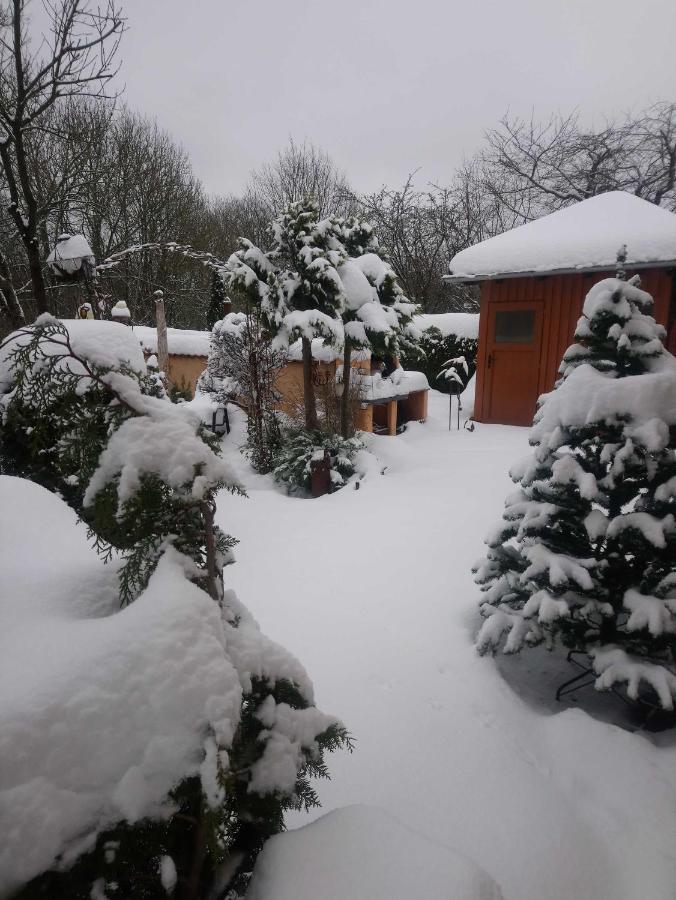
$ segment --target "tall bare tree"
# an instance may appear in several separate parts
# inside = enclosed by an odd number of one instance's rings
[[[567,116],[554,116],[544,122],[504,116],[498,127],[486,133],[487,146],[479,155],[484,189],[513,215],[525,221],[601,193],[622,189],[668,209],[676,209],[676,103],[657,103],[637,115],[626,115],[617,121],[607,121],[600,127],[583,127],[577,112]]]
[[[259,220],[258,228],[264,227],[289,207],[291,203],[312,197],[316,204],[321,218],[331,215],[350,215],[355,209],[354,197],[344,172],[339,169],[328,154],[311,143],[306,142],[299,144],[290,139],[289,144],[279,152],[275,161],[251,172],[245,195],[245,201]]]
[[[463,219],[463,211],[457,208],[457,200],[454,188],[446,188],[430,185],[424,191],[416,190],[414,183],[415,173],[411,173],[401,189],[382,187],[378,192],[358,197],[360,215],[374,226],[380,242],[387,254],[407,296],[427,312],[438,312],[453,309],[472,309],[477,304],[470,291],[462,287],[446,288],[441,277],[448,272],[448,262],[452,256],[469,243],[466,223]]]
[[[40,229],[44,217],[41,213],[36,184],[36,171],[31,166],[29,143],[38,135],[49,131],[48,118],[55,106],[84,97],[108,97],[107,86],[116,72],[115,58],[124,23],[115,0],[108,0],[102,8],[87,0],[43,0],[43,11],[47,18],[47,28],[38,40],[31,33],[31,23],[28,11],[32,0],[12,0],[3,7],[0,17],[0,160],[9,202],[7,210],[23,245],[27,260],[36,308],[39,312],[48,311],[49,305],[40,249]]]

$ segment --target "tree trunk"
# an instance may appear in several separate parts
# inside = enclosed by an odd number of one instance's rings
[[[169,358],[168,349],[168,339],[163,292],[158,290],[154,293],[157,336],[158,353],[157,353],[159,369],[164,375],[166,381],[168,378]]]
[[[26,324],[25,315],[18,298],[12,282],[11,275],[6,259],[0,250],[0,291],[4,299],[3,307],[3,311],[9,322],[12,328],[20,328]]]
[[[303,384],[305,419],[305,424],[307,429],[317,429],[318,423],[314,386],[312,380],[312,348],[310,338],[302,337]]]
[[[350,386],[351,382],[351,355],[352,347],[350,342],[347,338],[344,345],[343,366],[343,391],[341,397],[341,414],[340,418],[341,426],[341,433],[344,438],[349,438],[351,430],[350,414],[351,406]]]
[[[219,589],[219,581],[216,558],[216,541],[214,523],[214,513],[215,507],[208,501],[203,501],[200,506],[204,530],[206,554],[206,578],[208,591],[214,601],[220,604],[221,598],[221,592]]]
[[[29,268],[37,314],[39,315],[50,311],[48,301],[45,281],[37,236],[24,241],[29,264]]]
[[[20,131],[15,141],[16,166],[20,180],[27,216],[21,213],[21,198],[8,141],[0,144],[0,159],[3,167],[10,199],[10,203],[7,210],[16,227],[24,247],[28,261],[37,314],[41,314],[49,311],[45,281],[42,269],[38,232],[37,203],[33,194],[28,177],[23,140],[23,136]]]

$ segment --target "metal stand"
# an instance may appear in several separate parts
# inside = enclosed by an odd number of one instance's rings
[[[449,431],[452,430],[452,403],[454,395],[457,399],[457,430],[460,430],[460,415],[462,408],[460,394],[449,393]]]
[[[567,661],[582,670],[581,673],[563,683],[558,689],[556,693],[556,700],[559,701],[564,696],[594,683],[596,677],[591,666],[585,665],[573,658],[575,654],[585,656],[588,654],[579,651],[571,650],[567,655]]]

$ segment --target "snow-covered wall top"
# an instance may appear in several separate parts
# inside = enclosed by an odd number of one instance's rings
[[[482,242],[457,253],[450,262],[449,267],[452,277],[478,280],[508,274],[614,268],[618,251],[623,244],[627,245],[627,266],[674,261],[676,257],[676,215],[627,192],[616,191],[598,195]]]
[[[167,328],[168,352],[173,355],[199,356],[208,357],[211,333],[207,331]],[[130,329],[136,336],[145,351],[152,353],[157,353],[157,330],[153,327],[138,325]]]
[[[412,317],[414,325],[422,331],[431,327],[436,327],[445,336],[453,334],[463,338],[477,339],[479,327],[479,314],[465,313],[443,313],[439,314],[424,314]]]

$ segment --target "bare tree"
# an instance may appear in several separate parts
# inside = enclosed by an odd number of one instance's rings
[[[542,123],[504,116],[498,127],[487,132],[487,148],[478,156],[484,189],[515,218],[523,222],[595,195],[614,190],[628,191],[653,203],[676,210],[676,104],[658,103],[636,116],[626,114],[622,120],[605,122],[602,127],[583,128],[577,113],[566,116],[554,116]]]
[[[107,85],[116,72],[115,57],[124,24],[115,0],[110,0],[101,8],[86,0],[43,0],[43,7],[48,19],[48,28],[39,41],[33,40],[29,33],[30,20],[27,12],[31,0],[11,0],[0,16],[0,159],[9,199],[8,212],[25,249],[36,306],[39,312],[47,311],[49,306],[40,250],[40,227],[43,220],[37,194],[35,171],[31,166],[29,142],[44,129],[50,112],[57,104],[83,97],[106,97]]]
[[[354,210],[354,198],[344,173],[335,164],[328,154],[310,143],[296,144],[292,138],[287,147],[280,151],[274,163],[265,165],[251,173],[244,200],[258,220],[258,231],[274,219],[292,203],[310,196],[316,201],[321,219],[329,215],[350,215]]]
[[[456,208],[457,200],[453,189],[431,186],[424,191],[414,189],[414,173],[409,175],[402,189],[397,190],[386,187],[375,193],[358,197],[360,215],[373,225],[383,248],[387,254],[407,296],[427,312],[474,308],[476,302],[469,291],[461,287],[446,288],[441,277],[448,272],[448,263],[451,257],[468,243],[468,234],[462,216]]]

